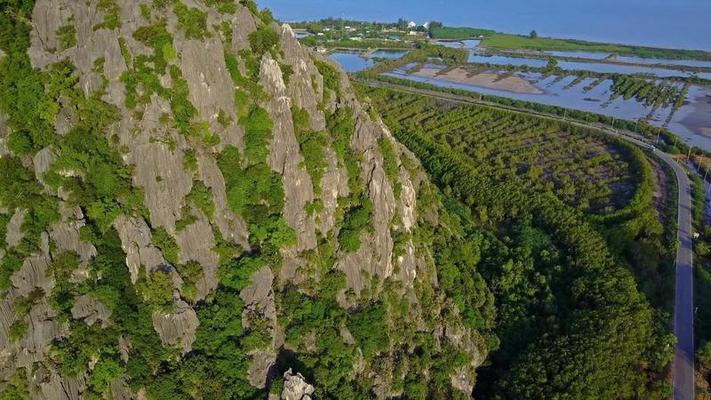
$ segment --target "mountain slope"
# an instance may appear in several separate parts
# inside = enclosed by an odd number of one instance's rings
[[[0,376],[5,392],[28,398],[248,398],[306,389],[305,379],[320,398],[409,397],[469,397],[475,381],[475,372],[496,340],[490,332],[494,317],[493,298],[474,267],[479,259],[474,248],[468,250],[467,229],[444,206],[414,157],[395,141],[383,123],[358,102],[346,76],[329,61],[301,47],[288,26],[278,26],[267,12],[258,12],[253,2],[210,1],[41,0],[2,2],[0,22],[0,155],[4,176],[0,178],[0,225],[3,236],[0,315]],[[433,257],[435,247],[452,249],[449,260]]]

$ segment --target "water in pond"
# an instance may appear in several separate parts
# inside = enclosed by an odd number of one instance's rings
[[[478,47],[481,41],[479,40],[473,39],[469,39],[467,40],[463,40],[462,42],[464,46],[462,47],[469,49],[474,49]]]
[[[642,74],[647,74],[661,78],[672,77],[686,77],[691,76],[690,72],[676,70],[630,65],[626,65],[592,62],[581,62],[559,61],[558,66],[565,70],[572,70],[589,71],[601,73]],[[507,65],[537,67],[546,67],[548,60],[532,58],[522,58],[507,56],[488,56],[476,53],[472,53],[469,58],[469,63],[486,63],[496,65]],[[711,73],[702,72],[695,74],[699,77],[705,79],[711,79]]]
[[[711,80],[711,73],[707,72],[702,72],[700,73],[694,73],[691,75],[707,80]]]
[[[379,58],[394,59],[398,59],[405,55],[409,51],[399,50],[379,50],[369,54],[370,58]]]
[[[545,54],[557,57],[564,57],[581,58],[598,60],[602,60],[608,57],[610,53],[597,52],[573,51],[546,51]]]
[[[664,65],[673,65],[695,67],[711,68],[711,61],[696,60],[662,59],[651,58],[647,58],[624,56],[617,56],[613,59],[622,62],[651,65],[659,64]]]
[[[687,72],[676,70],[629,65],[624,65],[604,63],[593,63],[561,61],[557,65],[564,70],[580,70],[591,71],[601,73],[639,74],[647,74],[663,78],[670,77],[687,77],[691,75]]]
[[[481,41],[476,39],[469,39],[465,40],[457,41],[446,40],[442,40],[436,41],[436,44],[446,47],[453,48],[461,48],[468,49],[472,50],[477,48]]]
[[[436,44],[442,46],[450,48],[464,48],[464,43],[461,41],[447,41],[443,40],[441,41],[437,41]]]
[[[306,31],[297,31],[296,30],[295,35],[297,39],[301,39],[312,35],[310,32]]]
[[[357,53],[347,52],[335,52],[330,54],[329,53],[329,57],[340,65],[344,71],[351,73],[361,71],[371,67],[375,64],[373,60],[364,58],[361,54]]]

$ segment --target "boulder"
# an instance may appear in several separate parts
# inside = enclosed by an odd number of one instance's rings
[[[281,400],[311,400],[315,390],[313,386],[307,382],[305,378],[299,373],[293,374],[291,367],[284,375],[284,384],[281,396]]]

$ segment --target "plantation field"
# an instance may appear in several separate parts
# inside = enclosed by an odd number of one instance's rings
[[[630,153],[628,145],[593,135],[580,135],[575,128],[558,126],[555,122],[476,105],[455,105],[427,98],[397,92],[371,89],[368,93],[386,119],[386,123],[392,128],[401,127],[414,129],[418,127],[438,143],[445,143],[454,150],[460,151],[470,158],[476,169],[498,181],[504,181],[513,176],[523,177],[526,184],[536,191],[553,191],[561,200],[585,211],[596,214],[609,214],[622,208],[630,202],[638,183],[636,160]]]

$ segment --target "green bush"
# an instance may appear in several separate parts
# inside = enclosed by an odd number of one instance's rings
[[[179,274],[183,280],[183,285],[181,288],[181,295],[191,302],[195,302],[198,294],[198,290],[196,283],[204,277],[202,265],[195,261],[190,261],[185,264],[178,265],[177,268]]]
[[[203,39],[208,35],[207,26],[207,13],[203,12],[196,8],[189,8],[180,1],[179,0],[174,3],[174,9],[177,16],[179,25],[183,30],[187,39]]]
[[[107,29],[112,30],[117,29],[121,27],[121,10],[114,0],[98,0],[97,9],[103,12],[104,18],[103,22],[93,27],[93,30],[103,29]]]
[[[276,31],[269,25],[262,25],[248,36],[252,52],[259,58],[265,53],[273,49],[279,42],[279,37]]]
[[[373,210],[372,202],[367,198],[362,198],[359,203],[353,206],[346,212],[338,238],[341,250],[345,252],[354,252],[360,249],[361,242],[360,237],[363,232],[367,230],[372,230],[371,218]]]
[[[378,140],[379,149],[384,160],[384,170],[389,180],[394,184],[399,182],[398,171],[397,153],[393,144],[387,137],[383,137]]]
[[[313,132],[310,128],[310,118],[308,112],[296,106],[292,106],[291,110],[295,133],[299,142],[302,155],[304,158],[304,165],[311,178],[315,194],[319,195],[321,191],[321,180],[325,173],[327,166],[325,150],[329,140],[327,132]]]
[[[323,78],[323,83],[325,88],[332,90],[337,96],[340,94],[340,78],[341,80],[340,72],[334,66],[327,62],[318,60],[315,60],[314,63],[319,71]]]
[[[186,170],[195,173],[198,169],[198,162],[196,153],[193,149],[189,149],[185,151],[183,161],[183,165]]]
[[[112,383],[124,374],[124,370],[117,361],[112,359],[102,358],[94,367],[87,382],[92,390],[97,393],[108,393]]]
[[[237,10],[237,5],[235,0],[206,0],[206,4],[217,8],[221,13],[228,14],[234,14]]]
[[[350,142],[355,130],[355,122],[353,119],[352,110],[348,108],[340,109],[336,114],[327,117],[327,128],[333,139],[333,147],[338,159],[346,169],[348,173],[348,183],[350,192],[355,195],[359,194],[362,190],[362,186],[359,181],[360,171],[360,167],[357,156],[351,149]]]
[[[179,68],[175,65],[171,65],[170,70],[171,79],[173,80],[173,89],[170,98],[171,107],[177,126],[182,134],[189,136],[193,133],[191,122],[193,118],[197,115],[197,111],[189,99],[189,90],[187,81],[183,79]]]
[[[145,302],[151,306],[155,310],[163,312],[169,312],[173,305],[173,283],[170,274],[161,270],[157,270],[146,274],[141,271],[139,281],[137,285],[143,296]]]
[[[193,203],[197,207],[210,219],[213,219],[215,211],[215,206],[213,200],[212,190],[206,186],[202,181],[194,181],[191,191],[186,197],[186,201]]]
[[[167,21],[163,19],[153,24],[139,27],[134,33],[133,38],[153,49],[153,55],[152,59],[154,63],[156,71],[163,74],[168,63],[165,57],[163,50],[166,46],[170,46],[172,49],[173,39],[167,29]]]
[[[266,110],[257,106],[253,106],[248,115],[240,120],[245,130],[244,140],[245,142],[245,153],[247,161],[251,166],[257,163],[265,163],[269,152],[269,144],[271,138],[273,125],[270,117]]]
[[[163,228],[158,228],[152,231],[152,240],[155,245],[160,248],[166,260],[176,266],[180,260],[180,248],[172,235]]]
[[[256,16],[258,14],[258,10],[256,2],[252,0],[240,0],[239,3],[246,7],[252,14]]]
[[[384,351],[387,347],[389,342],[386,321],[386,314],[382,304],[369,304],[356,312],[349,314],[346,325],[353,336],[356,340],[366,358],[371,358],[377,353]]]
[[[249,226],[250,238],[255,245],[264,245],[266,250],[270,252],[295,244],[297,239],[295,233],[286,223],[281,216],[284,203],[282,176],[272,171],[266,163],[266,152],[263,159],[243,170],[239,150],[233,146],[228,146],[219,157],[218,164],[226,180],[227,200],[230,207],[233,211],[243,217]],[[253,132],[253,140],[258,141],[263,139],[268,140],[270,135],[266,137],[256,138],[260,135]]]
[[[77,45],[76,30],[74,26],[73,21],[70,21],[70,24],[60,27],[56,32],[57,39],[59,44],[59,50],[62,51],[68,49]]]
[[[8,332],[8,336],[11,342],[19,342],[27,333],[29,329],[29,325],[25,319],[19,319],[11,324]]]
[[[0,400],[30,400],[31,398],[26,376],[26,371],[20,367],[8,380],[2,392],[0,392]]]

